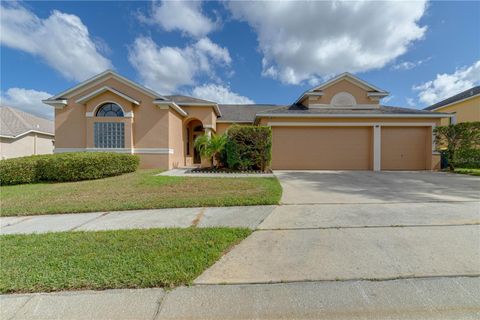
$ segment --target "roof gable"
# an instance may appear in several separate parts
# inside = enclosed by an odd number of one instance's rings
[[[56,95],[46,100],[47,101],[51,101],[58,100],[71,97],[76,93],[82,90],[85,90],[99,83],[100,82],[110,78],[113,78],[140,91],[153,98],[163,100],[168,100],[168,99],[152,90],[145,87],[124,77],[117,73],[111,70],[107,70],[95,76],[84,81],[79,84]]]
[[[388,94],[388,92],[373,85],[357,77],[350,73],[346,72],[345,72],[325,82],[314,88],[309,90],[308,92],[320,91],[334,84],[343,80],[346,80],[355,84],[368,91],[373,91],[375,92]]]
[[[108,86],[104,86],[88,94],[81,97],[74,102],[79,103],[84,103],[103,93],[108,91],[111,92],[116,95],[121,97],[126,100],[136,105],[140,105],[140,102],[131,97],[116,90]]]

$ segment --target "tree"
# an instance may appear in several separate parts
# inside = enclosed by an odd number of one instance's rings
[[[224,149],[227,141],[227,137],[225,134],[219,135],[214,135],[214,133],[211,137],[207,135],[203,135],[198,137],[195,141],[194,146],[202,157],[206,158],[211,159],[213,165],[215,158],[217,167],[220,162],[221,153]]]
[[[445,126],[436,127],[434,132],[437,149],[447,151],[447,157],[450,170],[454,170],[457,151],[466,150],[480,147],[480,122],[470,122],[468,123],[462,123]]]

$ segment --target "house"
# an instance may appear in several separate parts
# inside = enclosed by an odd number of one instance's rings
[[[38,117],[14,108],[2,106],[0,109],[0,158],[3,159],[42,154],[49,154],[53,153],[54,145],[54,126],[53,121]]]
[[[453,113],[455,117],[445,118],[441,120],[441,125],[448,125],[454,123],[469,122],[480,121],[480,86],[476,86],[432,105],[424,109],[425,110],[446,113]]]
[[[140,85],[112,71],[108,70],[44,101],[55,108],[56,152],[81,151],[112,151],[139,154],[142,168],[173,168],[198,164],[200,159],[192,144],[196,137],[203,134],[223,133],[234,123],[272,126],[272,169],[380,170],[429,170],[439,168],[439,155],[434,152],[432,129],[440,123],[441,118],[449,115],[430,111],[384,106],[379,101],[389,93],[348,73],[342,74],[304,93],[292,104],[282,106],[274,105],[227,105],[181,95],[164,96]]]

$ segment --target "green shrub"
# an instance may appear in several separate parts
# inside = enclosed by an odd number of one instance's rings
[[[226,145],[226,152],[227,164],[229,168],[241,170],[260,170],[264,171],[269,167],[271,159],[272,136],[270,127],[260,126],[241,126],[235,125],[227,130],[228,137]]]
[[[10,185],[30,183],[34,183],[39,181],[38,167],[37,162],[43,156],[30,156],[26,157],[12,159],[2,160],[0,162],[0,185]]]
[[[480,168],[480,149],[470,148],[468,149],[461,149],[456,152],[453,162],[455,168]]]
[[[9,185],[27,183],[33,183],[43,181],[53,181],[57,182],[74,181],[97,179],[135,171],[139,163],[139,157],[131,154],[107,153],[100,152],[96,153],[80,152],[78,153],[67,153],[48,155],[26,157],[4,160],[0,161],[0,185]]]

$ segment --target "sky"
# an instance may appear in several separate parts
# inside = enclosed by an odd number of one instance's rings
[[[0,103],[48,118],[53,118],[53,109],[40,102],[107,69],[111,69],[162,94],[184,94],[224,103],[263,103],[284,105],[294,102],[303,92],[342,72],[350,72],[391,94],[381,104],[421,109],[480,83],[480,1],[389,1],[385,2],[325,1],[241,1],[206,2],[166,1],[149,2],[133,1],[46,1],[2,1],[0,15]]]

